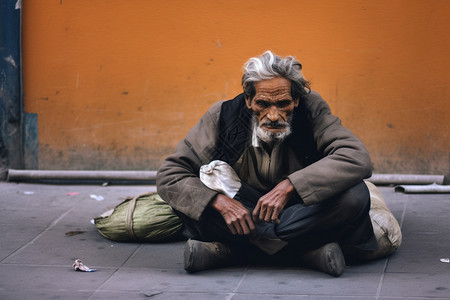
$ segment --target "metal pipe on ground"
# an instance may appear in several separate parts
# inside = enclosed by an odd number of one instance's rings
[[[450,193],[450,185],[429,184],[431,185],[400,185],[395,187],[395,191],[397,192],[410,193]]]
[[[376,185],[400,185],[404,184],[409,185],[420,185],[431,184],[435,183],[440,185],[444,184],[445,175],[430,175],[408,174],[374,174],[367,180]]]
[[[67,170],[22,170],[10,169],[8,172],[7,181],[25,181],[29,182],[38,181],[67,181],[84,182],[88,181],[115,182],[154,182],[156,179],[156,171],[89,171]]]
[[[119,182],[154,183],[156,180],[156,175],[157,171],[90,171],[68,170],[24,170],[10,169],[8,172],[7,181],[22,182],[20,181],[31,182]],[[447,186],[441,186],[444,182],[444,175],[428,175],[406,174],[375,174],[367,180],[374,184],[379,185],[428,185],[436,183],[436,186],[433,186],[434,193],[439,192],[446,192]],[[403,186],[398,188],[399,191],[409,192],[410,189]],[[424,193],[430,192],[430,186],[424,186],[422,189]],[[420,193],[420,187],[412,188],[416,193]]]

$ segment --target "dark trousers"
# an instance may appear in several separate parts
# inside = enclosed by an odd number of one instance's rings
[[[365,182],[361,182],[339,195],[320,203],[307,206],[300,203],[298,199],[291,198],[279,217],[281,223],[262,223],[257,225],[257,234],[272,238],[278,238],[285,241],[299,250],[314,249],[331,242],[337,242],[345,248],[354,248],[362,250],[376,250],[377,244],[369,215],[370,203],[370,196]],[[177,212],[194,239],[205,241],[218,241],[241,247],[251,247],[247,236],[237,235],[232,234],[221,215],[211,207],[207,207],[204,212],[199,222],[189,218],[181,213]],[[244,183],[234,198],[239,201],[252,212],[258,200],[263,194]]]

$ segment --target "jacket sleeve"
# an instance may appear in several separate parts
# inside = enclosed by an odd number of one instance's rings
[[[157,173],[156,182],[158,194],[170,205],[175,209],[195,220],[199,220],[204,210],[217,193],[204,185],[199,178],[199,170],[202,165],[207,164],[212,160],[218,134],[218,125],[221,106],[222,102],[218,102],[211,107],[202,117],[196,125],[189,131],[184,139],[179,142],[174,153],[165,159]]]
[[[323,158],[303,169],[297,171],[288,176],[295,189],[306,205],[317,203],[335,196],[363,180],[371,176],[372,165],[370,159],[368,151],[361,141],[349,130],[342,126],[340,119],[332,114],[328,105],[316,92],[312,92],[306,101],[306,105],[311,114],[313,135],[316,143],[317,150],[322,154]]]

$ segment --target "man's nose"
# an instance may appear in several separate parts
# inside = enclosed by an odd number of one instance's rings
[[[278,109],[274,106],[271,106],[269,109],[268,114],[267,112],[267,117],[271,122],[275,122],[279,120],[280,116]]]

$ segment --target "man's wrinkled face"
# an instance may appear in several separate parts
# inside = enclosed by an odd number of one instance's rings
[[[299,99],[293,99],[291,95],[291,83],[288,79],[280,77],[270,79],[257,82],[255,84],[255,95],[252,99],[246,98],[247,107],[253,111],[257,122],[258,128],[257,135],[265,142],[270,142],[284,139],[290,132],[290,118],[295,107],[297,107],[299,103]]]

